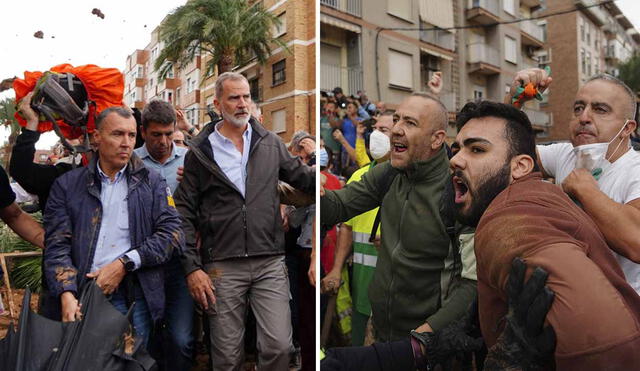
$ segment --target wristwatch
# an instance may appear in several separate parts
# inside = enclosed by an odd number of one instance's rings
[[[122,255],[118,260],[122,262],[126,271],[129,272],[131,272],[135,270],[135,262],[130,259],[127,255]]]

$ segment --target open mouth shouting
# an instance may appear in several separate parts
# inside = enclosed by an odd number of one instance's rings
[[[455,196],[454,200],[455,204],[460,204],[465,202],[469,197],[469,188],[467,183],[461,173],[456,173],[452,178],[453,185],[455,192]]]
[[[393,143],[393,152],[398,153],[402,153],[407,151],[407,145],[403,143],[395,141]]]

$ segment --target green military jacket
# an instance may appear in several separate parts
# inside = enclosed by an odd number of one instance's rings
[[[451,241],[440,215],[441,200],[446,181],[450,181],[448,160],[444,146],[436,155],[425,161],[416,163],[411,171],[401,172],[391,167],[389,162],[376,166],[366,173],[360,181],[351,183],[341,190],[327,191],[321,199],[321,222],[326,225],[332,225],[379,206],[381,207],[381,244],[374,276],[369,288],[369,299],[371,304],[376,340],[381,341],[399,340],[408,336],[410,331],[427,322],[436,331],[462,316],[476,295],[476,282],[471,275],[460,276],[463,269],[475,271],[475,259],[470,258],[467,250],[464,261],[460,256],[460,251]],[[395,177],[385,193],[385,183],[390,177]],[[462,264],[474,266],[464,268]]]

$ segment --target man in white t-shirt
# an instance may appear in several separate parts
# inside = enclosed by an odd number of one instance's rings
[[[561,143],[537,146],[539,167],[546,176],[554,177],[556,181],[571,198],[578,202],[597,224],[617,258],[625,274],[627,280],[636,291],[640,293],[640,230],[640,155],[630,147],[630,136],[637,128],[635,95],[629,87],[617,78],[609,75],[597,75],[588,80],[577,92],[573,107],[573,117],[569,123],[570,143]],[[543,90],[547,88],[552,80],[543,69],[527,69],[519,72],[514,79],[511,91],[505,98],[505,103],[510,102],[517,86],[531,82]],[[588,152],[592,154],[586,163],[581,155]],[[578,156],[582,157],[578,163]]]

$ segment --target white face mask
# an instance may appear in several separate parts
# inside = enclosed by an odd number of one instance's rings
[[[382,158],[389,153],[390,149],[390,140],[388,136],[378,130],[374,130],[370,135],[369,140],[369,149],[370,153],[374,160],[378,160]]]
[[[612,154],[607,159],[607,153],[610,145],[624,129],[630,120],[626,120],[622,127],[620,129],[609,142],[588,144],[575,147],[573,150],[576,155],[576,161],[575,168],[578,169],[582,168],[591,172],[597,181],[603,173],[611,164],[609,160],[615,156],[619,149],[623,141],[622,139],[615,148]]]

